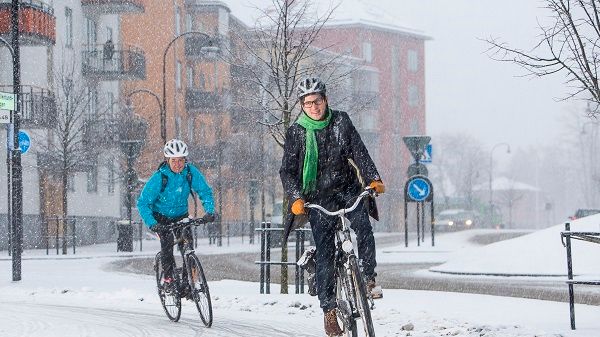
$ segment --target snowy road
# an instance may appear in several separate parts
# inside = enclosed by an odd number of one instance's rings
[[[252,260],[239,259],[248,246],[214,247],[203,246],[201,259],[208,268],[214,313],[214,327],[206,328],[201,324],[194,306],[184,301],[181,322],[170,322],[165,316],[156,293],[154,276],[141,270],[148,269],[147,261],[153,254],[152,241],[143,245],[149,252],[129,254],[129,259],[114,255],[114,246],[82,247],[78,256],[47,256],[30,252],[23,262],[23,281],[10,282],[10,259],[0,259],[0,270],[5,271],[0,279],[0,337],[49,337],[111,336],[118,337],[145,336],[276,336],[323,336],[322,313],[316,298],[303,294],[280,295],[277,285],[273,284],[270,295],[258,294],[259,286],[256,282],[227,280],[236,273],[251,278],[256,275]],[[373,316],[377,337],[413,336],[420,337],[462,336],[471,337],[597,337],[600,333],[600,307],[576,304],[578,331],[569,330],[568,304],[564,303],[529,299],[437,291],[386,289],[384,298],[377,301]],[[385,272],[391,277],[403,278],[421,267],[415,265],[408,268],[397,266]],[[401,264],[407,259],[415,260],[413,253],[389,254],[387,264],[393,263],[392,257]],[[239,268],[228,268],[222,261],[239,261]],[[441,246],[439,253],[428,253],[423,265],[430,263],[429,255],[444,256]],[[220,272],[221,276],[217,282],[213,277]],[[448,284],[441,279],[433,284]],[[416,277],[412,282],[420,283]]]
[[[2,321],[6,320],[0,331],[6,332],[10,336],[21,336],[25,337],[36,336],[124,336],[151,336],[155,337],[168,336],[265,336],[265,330],[269,331],[269,336],[314,336],[318,333],[307,334],[306,326],[291,321],[280,327],[276,326],[270,321],[263,321],[254,318],[245,319],[238,314],[215,318],[214,326],[209,329],[203,326],[197,317],[187,314],[177,323],[167,321],[163,313],[156,311],[152,313],[112,309],[65,305],[15,302],[5,302],[0,305],[0,312],[4,313]],[[194,310],[188,306],[188,311]]]

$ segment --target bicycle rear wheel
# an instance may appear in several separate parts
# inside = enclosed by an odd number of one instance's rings
[[[206,327],[211,327],[213,319],[212,307],[209,289],[202,266],[198,258],[195,254],[189,254],[187,258],[188,272],[188,281],[190,285],[191,294],[200,315],[202,321]]]
[[[356,308],[358,309],[366,337],[375,337],[375,334],[373,326],[371,312],[367,292],[366,284],[358,264],[356,257],[352,256],[349,259],[350,268],[355,289]]]
[[[160,252],[156,254],[154,266],[156,277],[158,293],[161,303],[166,315],[172,321],[176,322],[180,319],[181,311],[181,300],[179,292],[171,286],[169,287],[166,286],[163,281],[164,272],[163,267],[161,261],[161,254]]]

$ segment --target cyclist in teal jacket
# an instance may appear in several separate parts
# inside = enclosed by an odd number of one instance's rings
[[[208,222],[214,221],[214,200],[212,191],[202,173],[192,164],[185,162],[189,152],[187,146],[182,140],[172,139],[166,143],[164,149],[165,161],[150,178],[142,190],[137,202],[138,211],[145,225],[159,235],[161,246],[161,262],[164,268],[164,281],[169,284],[173,279],[172,271],[174,263],[173,250],[174,239],[169,230],[169,225],[188,216],[188,199],[191,192],[197,193],[206,213],[203,218]],[[191,246],[192,240],[191,230],[183,234],[187,243]]]

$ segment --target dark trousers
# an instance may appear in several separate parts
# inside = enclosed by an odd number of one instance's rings
[[[337,306],[335,292],[336,283],[334,266],[335,250],[335,228],[338,221],[338,217],[330,217],[315,209],[310,209],[309,214],[309,220],[311,224],[312,231],[316,246],[316,272],[317,292],[321,307],[325,312]],[[376,275],[375,271],[376,263],[376,257],[375,244],[372,227],[366,207],[361,203],[354,211],[346,215],[351,224],[351,228],[355,231],[357,238],[358,256],[362,261],[363,270],[367,279],[374,279]],[[321,205],[328,209],[333,211],[337,210],[333,205]]]
[[[175,263],[174,256],[173,254],[175,241],[171,230],[164,230],[156,232],[159,236],[161,247],[161,262],[164,272],[164,277],[173,277],[173,270]],[[161,225],[168,225],[187,217],[187,214],[183,216],[175,218],[169,218],[156,213],[153,215]],[[182,234],[186,243],[193,245],[193,238],[191,228],[188,227]]]

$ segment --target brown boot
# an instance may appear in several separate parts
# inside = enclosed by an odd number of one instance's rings
[[[379,299],[383,297],[382,287],[376,285],[376,283],[374,279],[372,279],[367,281],[367,290],[371,295],[372,299]]]
[[[325,331],[328,337],[338,336],[342,336],[343,332],[338,324],[336,310],[335,308],[326,312],[324,316],[324,325]]]

